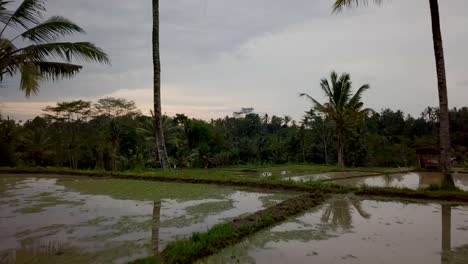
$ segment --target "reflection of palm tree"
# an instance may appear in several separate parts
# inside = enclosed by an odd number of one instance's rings
[[[0,256],[0,263],[46,263],[50,262],[51,258],[62,254],[65,248],[61,243],[54,241],[43,242],[41,241],[37,241],[33,243],[21,243],[21,247],[13,251]]]
[[[352,225],[352,215],[351,210],[353,206],[355,209],[363,218],[367,219],[371,216],[361,208],[361,201],[351,198],[345,197],[343,198],[334,199],[330,202],[329,202],[323,214],[321,219],[322,223],[326,224],[330,224],[335,227],[339,226],[345,229],[350,229]]]
[[[152,227],[152,236],[151,240],[152,246],[152,251],[154,252],[154,256],[157,257],[159,256],[159,237],[160,219],[161,201],[155,201],[153,205]]]
[[[442,259],[441,263],[449,263],[445,261],[449,260],[448,259],[448,256],[451,250],[451,206],[449,205],[442,205],[442,255]]]

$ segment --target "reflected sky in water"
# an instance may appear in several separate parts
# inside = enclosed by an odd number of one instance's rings
[[[200,263],[255,263],[259,264],[286,263],[360,263],[368,264],[381,263],[425,263],[429,264],[452,263],[468,263],[468,206],[452,206],[437,204],[418,204],[410,203],[364,200],[351,196],[339,196],[331,199],[322,206],[303,215],[259,233],[230,248],[226,249],[219,254],[200,261]],[[444,247],[450,249],[442,253]]]
[[[37,251],[50,245],[50,255],[45,254],[43,263],[85,263],[107,263],[112,262],[125,263],[129,260],[154,254],[151,249],[152,237],[157,236],[159,250],[162,250],[167,243],[181,236],[186,236],[196,231],[204,231],[214,225],[243,214],[252,213],[262,209],[271,204],[285,199],[286,195],[267,193],[260,193],[247,190],[213,186],[133,181],[66,177],[54,178],[42,178],[26,176],[1,176],[0,181],[0,259],[12,261],[16,256],[21,260],[34,258],[37,263],[42,263]],[[149,192],[147,199],[132,199],[139,191],[134,189],[135,195],[120,193],[113,195],[111,190],[104,190],[102,195],[80,189],[80,186],[107,187],[122,184],[132,184],[132,188],[143,188],[147,191],[153,189],[158,192],[176,193],[166,199],[159,194]],[[153,207],[160,202],[160,211]],[[152,201],[153,197],[159,197],[160,201]],[[158,235],[153,234],[152,230],[157,230]]]

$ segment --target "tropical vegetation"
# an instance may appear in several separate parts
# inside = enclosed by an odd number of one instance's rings
[[[6,116],[0,117],[0,166],[56,166],[76,169],[139,170],[161,167],[154,141],[154,118],[140,113],[132,101],[116,98],[104,98],[95,102],[81,101],[61,102],[44,109],[44,114],[23,122],[12,120]],[[256,164],[260,165],[294,163],[336,164],[338,151],[336,126],[333,121],[314,108],[309,109],[301,120],[295,121],[290,118],[257,113],[251,108],[245,108],[229,116],[207,121],[188,117],[183,114],[162,117],[162,126],[166,136],[167,149],[171,166],[179,168],[205,168],[247,164]],[[344,137],[344,165],[349,166],[397,166],[404,167],[417,165],[415,150],[420,147],[435,146],[438,138],[439,122],[435,114],[437,108],[427,108],[417,117],[406,115],[400,110],[385,109],[379,112],[373,112],[352,126],[347,127]],[[450,110],[450,124],[452,128],[451,155],[457,164],[468,164],[468,149],[466,145],[468,138],[468,107]]]
[[[330,76],[330,82],[326,79],[321,80],[320,86],[328,101],[323,104],[319,102],[308,94],[304,93],[300,94],[300,96],[306,97],[311,100],[314,106],[314,109],[320,113],[324,114],[326,119],[333,121],[335,126],[338,155],[337,153],[338,165],[344,166],[344,154],[346,133],[372,111],[371,109],[363,108],[362,93],[370,88],[369,84],[362,85],[353,96],[352,91],[352,85],[350,75],[344,72],[340,77],[334,70]]]
[[[16,1],[6,0],[0,0],[0,26],[0,51],[0,83],[7,77],[12,77],[20,73],[20,90],[29,96],[38,92],[42,80],[56,80],[62,78],[70,78],[76,75],[83,67],[78,62],[90,62],[109,63],[110,61],[106,53],[91,42],[65,42],[59,41],[60,38],[77,33],[86,33],[83,29],[71,21],[61,16],[53,16],[45,20],[41,19],[45,10],[45,0],[23,0],[14,11],[9,8]]]
[[[450,173],[451,158],[450,155],[450,125],[448,99],[445,62],[443,47],[443,41],[441,31],[439,8],[438,0],[429,0],[430,11],[431,15],[431,20],[436,69],[438,84],[439,110],[438,114],[439,118],[439,138],[440,160],[440,168],[444,175],[444,179],[447,184],[454,185],[453,179]],[[367,4],[369,0],[335,0],[334,11],[339,11],[345,7],[350,7],[357,6],[360,4]],[[372,0],[379,5],[383,0]]]

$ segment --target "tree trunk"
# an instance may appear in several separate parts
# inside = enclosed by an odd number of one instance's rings
[[[153,218],[152,225],[152,236],[151,240],[152,244],[152,249],[155,257],[159,257],[159,237],[160,219],[161,201],[155,201],[153,205],[153,213],[152,220]]]
[[[327,141],[324,141],[324,146],[325,162],[327,166],[328,164],[328,152],[327,145]]]
[[[450,173],[450,145],[449,122],[449,116],[448,101],[446,77],[445,62],[444,58],[443,45],[440,22],[438,0],[429,0],[431,13],[432,23],[433,40],[435,56],[438,83],[439,105],[440,111],[439,115],[440,130],[439,128],[440,146],[440,168],[444,176],[445,183],[453,186],[454,184],[453,179]]]
[[[154,115],[155,133],[156,143],[158,154],[160,164],[163,169],[169,168],[169,164],[168,159],[162,126],[161,99],[161,68],[159,46],[159,0],[153,0],[153,57],[154,79]]]
[[[343,167],[344,167],[344,144],[343,133],[343,129],[341,126],[337,126],[337,142],[338,160],[338,166]]]

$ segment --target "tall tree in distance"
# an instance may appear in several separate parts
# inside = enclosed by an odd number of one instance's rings
[[[444,176],[444,182],[450,186],[454,186],[454,182],[450,172],[450,167],[451,163],[450,156],[450,140],[449,117],[448,98],[445,63],[441,30],[439,10],[438,0],[429,0],[430,7],[434,50],[438,83],[439,105],[440,110],[439,117],[440,126],[439,130],[440,152],[440,169]],[[357,6],[360,4],[367,4],[369,0],[335,0],[334,9],[335,12],[341,11],[345,7],[350,7]],[[384,0],[373,0],[375,3],[380,4]]]
[[[320,85],[323,92],[329,101],[323,104],[322,104],[308,94],[304,93],[299,94],[302,97],[306,97],[311,100],[314,106],[315,110],[324,114],[329,119],[334,121],[336,127],[338,166],[344,166],[345,131],[354,125],[359,118],[371,111],[370,109],[363,109],[363,103],[361,99],[363,92],[369,89],[371,87],[366,84],[360,87],[354,95],[352,93],[350,74],[344,73],[340,76],[333,70],[330,77],[330,82],[326,79],[322,79]]]
[[[77,33],[84,33],[83,29],[68,19],[58,16],[53,16],[41,22],[42,15],[46,11],[45,6],[46,0],[23,0],[15,10],[9,10],[9,4],[16,1],[6,0],[0,0],[0,84],[6,76],[13,76],[20,73],[20,90],[24,92],[27,97],[38,92],[41,80],[50,80],[54,81],[61,78],[70,78],[76,75],[83,67],[75,63],[77,61],[109,63],[110,61],[106,53],[91,42],[57,42],[59,38]],[[23,43],[17,43],[22,39]]]
[[[154,112],[155,132],[155,136],[158,155],[159,160],[160,164],[163,169],[169,169],[169,164],[167,152],[165,144],[164,135],[162,127],[161,97],[161,67],[159,45],[159,0],[152,0],[153,14],[153,31],[152,35],[153,49],[153,60],[154,82],[154,88],[153,93],[154,99]]]

